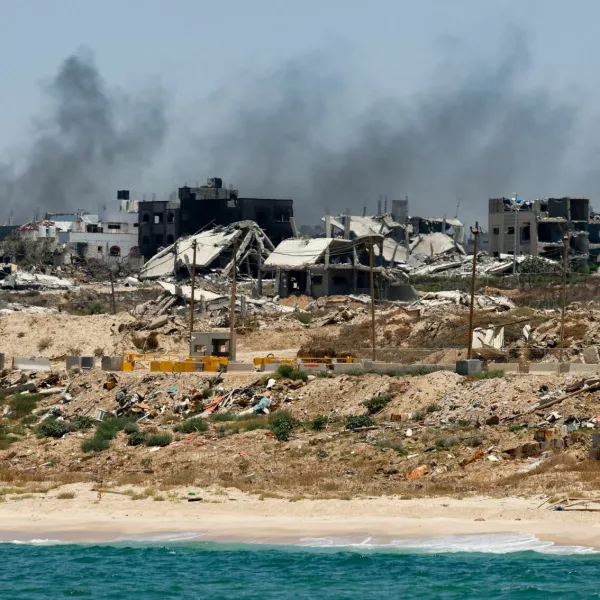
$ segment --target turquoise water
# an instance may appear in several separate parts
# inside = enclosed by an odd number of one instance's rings
[[[0,597],[13,600],[30,600],[63,598],[168,600],[173,599],[253,599],[276,598],[313,599],[374,598],[465,599],[579,599],[600,598],[600,554],[588,554],[586,549],[558,549],[538,544],[537,550],[518,551],[519,544],[530,547],[525,541],[505,540],[490,545],[489,539],[476,542],[471,537],[466,546],[482,543],[486,550],[478,552],[457,552],[447,540],[427,545],[424,540],[415,547],[403,545],[396,547],[336,547],[321,539],[322,547],[274,546],[188,542],[166,542],[144,543],[129,541],[103,545],[69,544],[48,545],[0,544]]]

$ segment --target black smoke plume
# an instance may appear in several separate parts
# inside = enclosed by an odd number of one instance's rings
[[[591,192],[567,186],[578,181],[565,172],[579,114],[578,103],[562,100],[552,91],[530,85],[531,66],[526,44],[519,34],[507,41],[505,55],[490,61],[445,59],[426,88],[417,95],[374,98],[366,82],[354,81],[320,58],[294,61],[249,84],[229,98],[229,111],[218,119],[219,126],[203,131],[195,146],[210,171],[239,186],[241,195],[293,196],[300,222],[317,221],[328,207],[334,213],[350,209],[357,215],[365,203],[373,214],[378,197],[387,195],[389,200],[409,196],[411,214],[453,217],[460,197],[460,215],[467,224],[486,217],[488,197],[516,194],[528,198]],[[402,70],[388,74],[397,82],[402,82]],[[219,105],[226,104],[227,93],[219,98]]]
[[[23,153],[23,158],[8,165],[0,165],[0,192],[2,221],[12,212],[16,222],[32,219],[35,213],[72,211],[81,208],[95,212],[100,205],[115,199],[117,187],[130,188],[162,147],[167,129],[164,94],[159,90],[153,89],[135,96],[113,91],[107,88],[89,53],[83,52],[67,57],[47,88],[49,112],[36,120],[33,140]]]

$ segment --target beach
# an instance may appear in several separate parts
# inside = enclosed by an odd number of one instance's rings
[[[295,543],[303,538],[350,537],[354,540],[368,537],[375,541],[396,538],[422,538],[446,536],[509,533],[531,534],[541,540],[563,545],[576,545],[600,548],[600,526],[594,513],[538,510],[543,499],[469,497],[464,499],[448,498],[421,498],[407,499],[380,497],[340,500],[324,500],[259,498],[233,489],[216,488],[172,493],[172,498],[159,501],[149,498],[135,500],[129,495],[106,492],[98,502],[98,494],[85,484],[68,486],[75,496],[70,499],[59,499],[55,490],[43,496],[5,500],[0,509],[0,539],[4,541],[38,539],[51,539],[87,542],[115,540],[121,536],[140,536],[164,533],[198,533],[206,540],[283,543]]]

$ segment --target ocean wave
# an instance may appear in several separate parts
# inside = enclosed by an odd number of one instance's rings
[[[151,534],[146,534],[123,536],[117,538],[112,542],[119,542],[152,543],[171,543],[193,541],[201,538],[206,534],[195,532],[185,532],[177,533],[169,532],[171,533]]]
[[[423,538],[409,538],[390,540],[392,541],[363,536],[358,537],[340,536],[305,538],[301,538],[298,545],[307,547],[324,548],[344,548],[429,553],[478,553],[505,554],[530,551],[545,554],[557,554],[561,555],[580,554],[595,554],[599,552],[592,547],[576,545],[561,545],[548,541],[543,541],[532,534],[516,534],[507,534],[452,535]]]
[[[4,543],[18,545],[33,545],[37,546],[54,545],[64,544],[65,542],[59,540],[34,538],[29,540],[12,540],[1,543]]]

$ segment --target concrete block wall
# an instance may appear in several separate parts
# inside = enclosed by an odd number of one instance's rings
[[[4,353],[0,353],[0,371],[4,370],[5,366],[5,357]]]
[[[67,370],[76,369],[74,368],[85,369],[91,369],[95,367],[95,357],[75,356],[66,356],[66,366]]]
[[[27,371],[51,371],[50,359],[46,358],[22,357],[13,357],[13,369]]]

